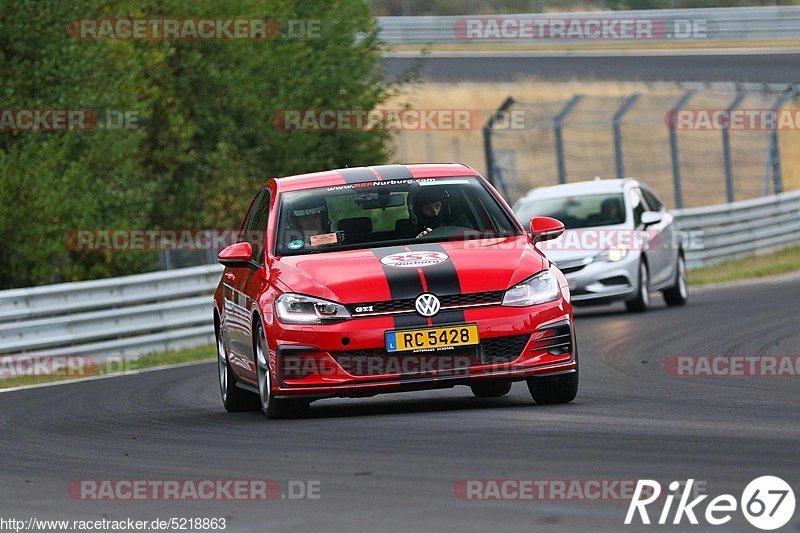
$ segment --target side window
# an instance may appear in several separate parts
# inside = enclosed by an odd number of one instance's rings
[[[651,210],[656,211],[661,211],[664,207],[662,203],[653,192],[648,189],[641,189],[642,194],[647,204]]]
[[[261,190],[252,203],[246,219],[236,242],[250,242],[253,252],[252,259],[260,264],[263,262],[263,256],[269,212],[269,204],[270,196],[267,190]]]
[[[630,192],[630,198],[633,214],[634,223],[634,227],[638,227],[641,222],[641,216],[648,208],[645,203],[640,191],[638,188],[632,188]]]

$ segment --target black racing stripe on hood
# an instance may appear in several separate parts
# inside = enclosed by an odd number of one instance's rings
[[[380,263],[388,284],[392,300],[412,299],[424,292],[421,279],[416,268],[398,268],[385,265]],[[403,328],[427,325],[427,319],[416,314],[398,315],[394,317],[395,328]],[[370,250],[378,260],[386,256],[397,253],[403,253],[407,250],[399,246],[386,247]]]
[[[421,271],[425,279],[428,291],[438,296],[461,294],[462,291],[456,268],[451,259],[439,264],[423,267]],[[434,325],[450,324],[465,321],[464,310],[444,310],[431,318]],[[435,243],[428,244],[410,245],[408,247],[413,251],[431,251],[447,253],[442,245]]]
[[[380,165],[372,168],[385,180],[396,179],[412,179],[413,175],[407,167],[403,165]]]
[[[346,168],[337,170],[338,173],[344,178],[346,183],[350,184],[374,181],[379,179],[376,175],[370,168],[362,167],[358,167],[354,168]]]

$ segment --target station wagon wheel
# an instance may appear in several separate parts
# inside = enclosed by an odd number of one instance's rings
[[[639,274],[638,287],[636,295],[634,298],[625,302],[628,311],[637,312],[643,312],[648,310],[650,306],[649,283],[649,273],[647,263],[643,260],[641,260],[639,268]]]
[[[662,292],[664,299],[668,306],[676,306],[685,305],[688,300],[688,282],[685,261],[683,254],[679,254],[676,266],[676,273],[675,284]]]

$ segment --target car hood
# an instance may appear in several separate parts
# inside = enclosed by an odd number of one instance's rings
[[[415,297],[421,292],[426,291],[441,295],[505,290],[548,266],[547,260],[531,245],[526,236],[388,247],[281,257],[273,262],[272,272],[290,291],[319,297],[347,304]],[[420,259],[429,263],[421,266],[413,262]],[[429,252],[420,256],[396,255]]]

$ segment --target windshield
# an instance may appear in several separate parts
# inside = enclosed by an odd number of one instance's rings
[[[521,233],[511,217],[484,185],[476,177],[456,177],[451,178],[392,180],[333,186],[286,193],[282,194],[277,238],[276,255],[290,255],[325,252],[346,249],[368,248],[416,242],[433,242],[516,235]]]
[[[564,223],[566,229],[585,228],[621,224],[625,222],[626,216],[624,206],[623,193],[613,193],[567,196],[562,197],[534,198],[520,203],[515,210],[520,220],[528,220],[536,216],[546,216],[555,218]]]

